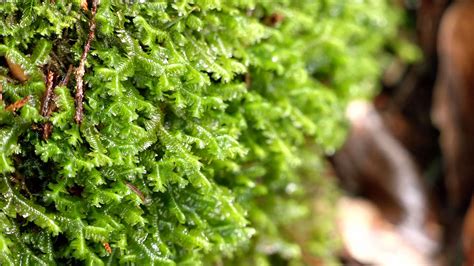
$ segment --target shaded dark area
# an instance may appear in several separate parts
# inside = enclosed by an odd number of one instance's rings
[[[348,115],[352,126],[350,135],[344,146],[331,160],[343,187],[353,195],[362,196],[374,203],[386,219],[397,226],[402,235],[415,247],[441,265],[474,265],[474,207],[469,208],[474,186],[474,73],[474,1],[422,0],[416,5],[410,6],[405,3],[416,26],[416,30],[405,32],[407,36],[413,35],[423,54],[423,60],[413,65],[404,65],[396,62],[388,68],[383,83],[383,89],[371,104],[357,104],[349,108]],[[435,230],[436,226],[442,230]]]

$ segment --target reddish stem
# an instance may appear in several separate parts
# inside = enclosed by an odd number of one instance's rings
[[[97,10],[98,0],[93,0],[91,12],[92,14],[91,19],[89,25],[89,31],[88,38],[85,45],[80,61],[80,63],[76,71],[76,87],[75,102],[76,106],[75,117],[75,123],[80,124],[83,119],[83,113],[84,83],[83,79],[85,71],[85,64],[89,50],[90,50],[91,43],[94,38],[96,25],[95,17]]]

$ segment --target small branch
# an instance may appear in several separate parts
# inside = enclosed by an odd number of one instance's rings
[[[26,96],[26,97],[20,100],[19,100],[12,104],[8,106],[7,106],[5,110],[8,111],[14,112],[21,108],[22,107],[27,103],[30,98],[30,96]]]
[[[62,61],[53,50],[50,54],[51,56],[54,60],[51,60],[52,65],[53,64],[57,64],[61,69],[65,69],[66,68]]]
[[[139,196],[143,203],[147,202],[146,201],[146,199],[143,193],[136,187],[128,182],[125,182],[128,187],[136,194]]]
[[[72,64],[70,65],[69,66],[69,67],[65,77],[61,81],[58,86],[67,86],[68,83],[73,70],[73,68]]]
[[[56,86],[54,86],[54,73],[49,69],[46,82],[46,89],[42,104],[41,111],[42,116],[48,119],[51,115],[56,106],[53,100],[54,98],[54,89]],[[48,140],[52,132],[53,126],[48,120],[43,126],[42,124],[43,139]],[[66,74],[62,81],[57,86],[65,86],[69,81],[74,66],[70,65]]]
[[[82,122],[83,116],[83,98],[84,96],[83,79],[85,71],[85,64],[89,50],[90,50],[91,43],[94,38],[96,25],[95,17],[97,10],[98,0],[93,0],[92,5],[91,13],[92,13],[91,19],[89,25],[89,31],[88,38],[85,45],[80,61],[80,63],[76,71],[76,87],[75,102],[76,104],[75,121],[78,125]]]
[[[41,115],[46,118],[48,119],[50,116],[52,112],[53,108],[53,104],[52,100],[54,96],[53,87],[54,89],[54,83],[53,85],[54,78],[54,74],[52,71],[48,71],[46,83],[46,87],[45,96],[44,94],[41,110]],[[44,140],[47,140],[51,134],[52,130],[52,125],[50,122],[46,122],[42,127],[43,137]]]
[[[46,83],[46,87],[45,96],[44,94],[41,110],[41,115],[44,117],[49,117],[48,110],[50,109],[50,105],[51,99],[53,95],[53,84],[54,74],[52,71],[48,71]]]
[[[48,140],[52,132],[52,126],[51,122],[46,122],[43,126],[42,131],[43,135],[42,136],[44,140]]]

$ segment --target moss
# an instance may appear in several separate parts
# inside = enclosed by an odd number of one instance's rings
[[[330,184],[320,176],[325,166],[321,163],[310,167],[310,174],[301,167],[318,161],[341,144],[347,131],[342,113],[348,100],[372,95],[385,58],[384,46],[395,35],[397,16],[386,1],[299,0],[295,1],[209,0],[147,1],[127,4],[121,1],[101,0],[95,15],[81,6],[81,1],[40,1],[30,0],[0,4],[0,55],[7,59],[0,70],[3,99],[0,103],[0,198],[0,260],[4,265],[101,264],[169,265],[219,262],[231,264],[286,262],[297,263],[302,260],[300,242],[286,232],[291,231],[291,224],[310,217],[311,203],[315,197],[307,184]],[[74,95],[81,78],[73,73],[68,83],[64,81],[70,65],[78,68],[89,35],[91,19],[98,25],[85,62],[84,89],[84,116],[80,124],[74,120],[78,98]],[[331,255],[319,254],[321,243],[333,243],[327,230],[328,223],[310,223],[316,255],[322,257]],[[12,76],[12,64],[20,68],[28,80],[21,82]],[[322,193],[316,195],[323,200],[332,196]],[[42,110],[46,100],[51,107]]]

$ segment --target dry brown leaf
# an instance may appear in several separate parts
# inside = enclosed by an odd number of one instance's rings
[[[13,62],[7,58],[6,59],[7,63],[11,73],[13,77],[21,82],[28,80],[28,77],[24,71],[21,67],[21,66]]]

